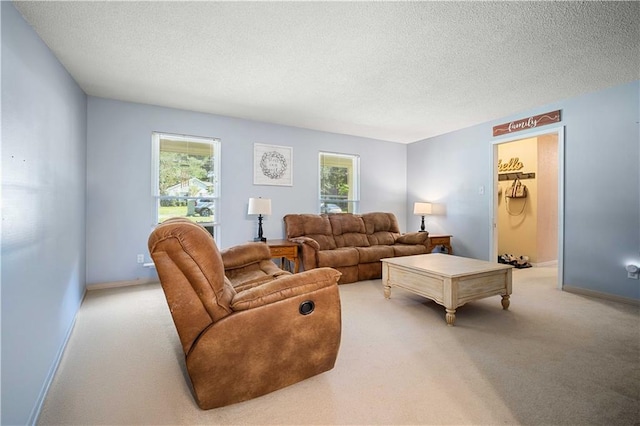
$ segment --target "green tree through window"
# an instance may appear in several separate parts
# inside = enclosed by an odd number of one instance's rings
[[[191,155],[175,152],[167,151],[163,151],[161,140],[160,155],[160,168],[159,187],[161,195],[173,195],[167,190],[179,184],[183,184],[188,186],[191,178],[195,178],[206,183],[209,179],[212,171],[212,155]],[[198,195],[197,187],[193,186],[189,195],[194,196]]]
[[[359,197],[359,157],[354,155],[327,153],[321,152],[319,156],[320,194],[320,213],[332,213],[349,212],[354,213],[358,211]]]

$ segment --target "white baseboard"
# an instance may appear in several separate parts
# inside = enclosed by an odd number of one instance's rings
[[[28,420],[27,424],[35,426],[36,425],[44,403],[47,394],[60,364],[62,357],[70,339],[70,337],[75,326],[77,316],[82,302],[80,304],[76,310],[72,321],[68,329],[61,345],[58,351],[50,369],[46,377],[40,392]],[[86,294],[86,289],[82,299],[83,301]]]
[[[628,298],[620,296],[612,295],[591,290],[575,287],[564,285],[562,290],[571,293],[591,297],[622,303],[628,304],[636,306],[640,306],[640,300]]]
[[[159,283],[158,279],[147,278],[145,279],[140,279],[101,283],[89,284],[86,287],[88,291],[124,287],[142,285],[148,284]]]

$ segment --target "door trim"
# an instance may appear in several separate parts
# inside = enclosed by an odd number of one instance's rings
[[[497,228],[498,200],[498,181],[497,177],[498,173],[497,167],[498,159],[498,145],[502,144],[553,133],[557,134],[558,176],[558,274],[557,288],[562,290],[564,283],[564,275],[563,271],[564,259],[564,190],[565,162],[564,158],[565,146],[565,126],[563,125],[533,131],[523,132],[516,134],[511,134],[491,140],[492,158],[491,171],[492,171],[491,180],[492,183],[491,188],[492,212],[490,219],[490,260],[495,261],[498,255]]]

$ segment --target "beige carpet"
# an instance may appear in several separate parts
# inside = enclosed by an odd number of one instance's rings
[[[41,412],[39,424],[394,424],[482,425],[513,424],[557,425],[561,424],[640,425],[640,319],[638,307],[561,292],[556,287],[555,268],[515,270],[510,310],[502,311],[499,296],[472,302],[458,309],[455,327],[446,327],[442,306],[395,288],[390,300],[384,299],[380,279],[341,286],[343,321],[342,344],[334,370],[255,400],[203,412],[193,402],[180,345],[160,286],[151,285],[89,292],[78,314],[76,326]]]

